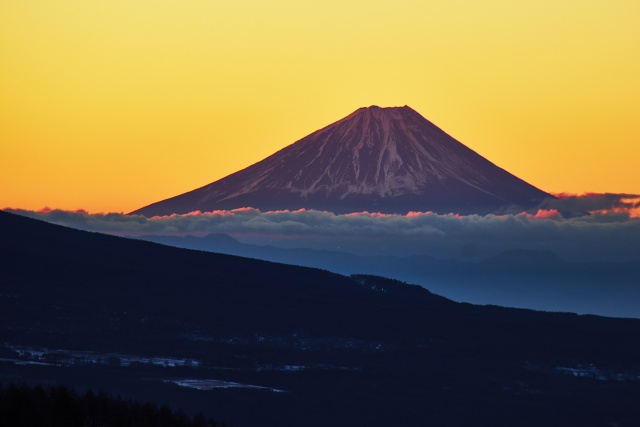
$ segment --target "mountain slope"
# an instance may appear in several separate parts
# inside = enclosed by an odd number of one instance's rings
[[[363,256],[347,252],[302,248],[283,248],[269,245],[263,246],[243,243],[225,234],[210,234],[202,237],[148,235],[135,238],[177,247],[209,251],[290,264],[318,268],[346,275],[357,273],[390,277],[411,283],[422,285],[439,295],[456,300],[477,304],[491,304],[548,311],[561,311],[596,314],[604,316],[640,318],[640,262],[617,263],[613,262],[568,262],[547,251],[511,250],[494,255],[482,261],[434,258],[426,255],[407,256]]]
[[[45,313],[54,302],[43,295],[48,294],[63,304],[74,304],[72,300],[64,301],[65,296],[74,299],[88,298],[130,307],[134,310],[148,310],[161,317],[183,316],[189,318],[196,315],[208,323],[222,322],[235,331],[247,330],[252,336],[260,327],[276,330],[307,329],[327,334],[379,336],[388,332],[395,339],[398,334],[423,334],[422,327],[436,319],[444,322],[437,333],[450,333],[461,324],[464,330],[483,330],[482,322],[499,323],[504,315],[513,320],[531,319],[532,325],[551,321],[586,327],[593,318],[502,308],[499,315],[491,308],[457,303],[433,294],[421,287],[379,278],[362,280],[307,267],[299,267],[233,256],[171,247],[148,242],[76,230],[0,211],[0,247],[3,263],[1,272],[3,315],[20,332],[33,322],[26,313]],[[601,318],[601,325],[614,324],[621,331],[627,330],[626,325],[640,326],[640,320]],[[19,295],[32,300],[33,304],[18,309]],[[323,311],[329,309],[333,314],[332,319],[324,317]],[[484,335],[499,333],[498,329],[483,331]],[[216,310],[209,312],[205,308],[214,303]],[[88,319],[101,314],[88,311]],[[188,302],[187,306],[178,305],[177,301]],[[206,314],[197,312],[194,307],[205,310]],[[73,328],[83,328],[87,325],[77,324]],[[74,309],[89,308],[78,304]],[[2,323],[5,331],[13,329]],[[473,322],[466,324],[467,318],[474,318]],[[367,285],[371,280],[378,285]]]
[[[631,344],[640,340],[640,321],[457,304],[420,288],[377,277],[347,277],[323,271],[184,249],[80,231],[0,212],[0,382],[64,384],[78,390],[93,389],[133,399],[167,402],[193,413],[203,411],[232,425],[255,426],[448,425],[538,426],[601,425],[634,426],[640,416],[638,383],[640,348]],[[90,362],[104,353],[107,360],[165,358],[197,360],[197,365],[180,367]],[[253,388],[194,390],[175,383],[251,384]],[[27,354],[51,354],[52,359],[27,358]]]
[[[530,185],[493,164],[457,141],[407,106],[387,108],[373,106],[357,110],[348,116],[307,136],[261,161],[247,168],[193,191],[146,206],[131,213],[148,216],[239,208],[250,206],[261,210],[296,209],[304,208],[344,213],[359,211],[402,213],[410,211],[426,211],[468,213],[481,213],[525,209],[535,206],[550,195]]]

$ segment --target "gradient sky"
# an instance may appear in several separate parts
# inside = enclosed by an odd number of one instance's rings
[[[199,187],[251,164],[365,105],[408,105],[489,160],[542,189],[551,192],[640,192],[640,1],[612,1],[425,1],[327,0],[320,2],[283,1],[147,0],[0,0],[0,208],[53,208],[127,212],[156,201]]]

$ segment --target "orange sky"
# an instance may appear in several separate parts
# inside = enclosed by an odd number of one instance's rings
[[[320,2],[239,0],[234,2],[209,0],[24,0],[0,2],[0,207],[84,209],[91,211],[127,211],[198,187],[244,167],[365,105],[408,105],[487,159],[549,192],[623,192],[640,194],[640,68],[640,2],[634,1],[468,1],[429,2],[425,1],[327,0]]]

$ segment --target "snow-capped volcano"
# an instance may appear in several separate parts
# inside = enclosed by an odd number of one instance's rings
[[[255,164],[196,190],[146,206],[131,213],[150,216],[247,207],[254,207],[263,211],[306,208],[343,213],[364,211],[390,213],[405,213],[409,211],[425,211],[465,213],[503,212],[534,207],[543,199],[551,196],[498,167],[454,139],[408,106],[385,108],[372,106],[359,109],[346,117],[305,137]]]

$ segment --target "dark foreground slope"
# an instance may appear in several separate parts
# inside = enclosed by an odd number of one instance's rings
[[[129,426],[196,427],[224,427],[224,425],[212,419],[206,419],[202,414],[191,418],[182,412],[174,413],[167,406],[159,407],[151,403],[134,402],[112,397],[103,393],[97,394],[89,391],[81,395],[63,386],[45,388],[40,386],[32,387],[13,384],[7,387],[0,386],[0,426],[43,427]]]
[[[201,412],[235,426],[450,425],[635,425],[640,416],[636,403],[640,400],[640,321],[476,306],[454,303],[415,286],[372,277],[346,277],[322,271],[170,247],[73,230],[0,212],[0,344],[0,382],[65,384],[78,390],[99,389],[128,398],[152,400],[194,413]]]

